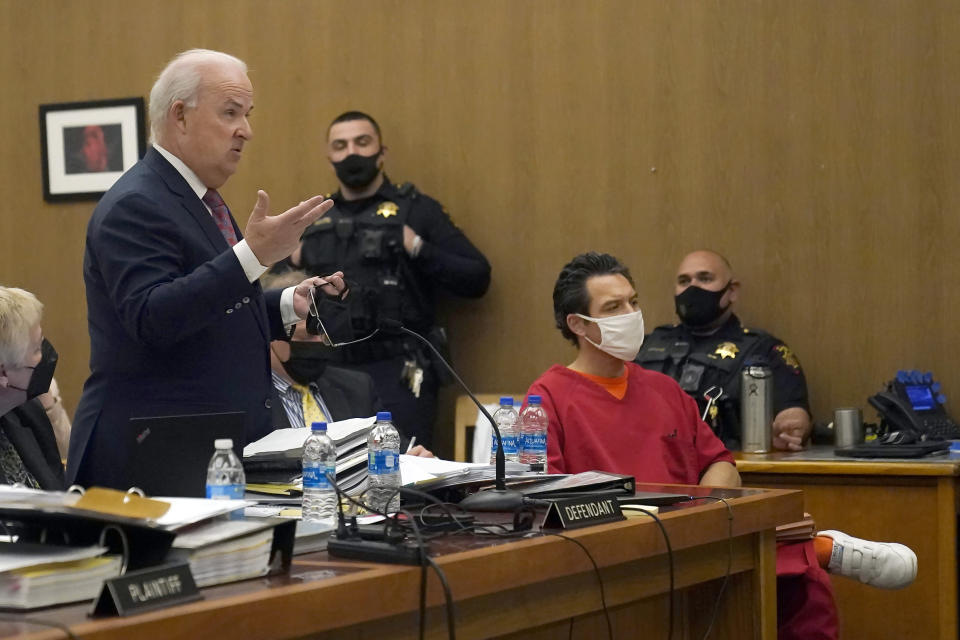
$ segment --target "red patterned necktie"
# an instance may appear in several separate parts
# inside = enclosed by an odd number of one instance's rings
[[[224,238],[231,247],[237,243],[237,237],[232,222],[229,211],[223,199],[216,190],[210,189],[206,193],[202,200],[211,210],[213,219],[220,230]]]

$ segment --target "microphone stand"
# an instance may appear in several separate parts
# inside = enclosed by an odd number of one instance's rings
[[[505,479],[505,462],[501,434],[495,421],[489,413],[470,390],[458,374],[427,339],[419,334],[402,326],[398,321],[385,319],[381,322],[385,331],[400,331],[416,338],[428,347],[434,355],[452,375],[473,401],[481,412],[490,422],[497,440],[497,451],[495,461],[495,489],[479,491],[466,497],[460,502],[460,506],[468,511],[491,512],[512,512],[523,505],[523,494],[506,488]]]

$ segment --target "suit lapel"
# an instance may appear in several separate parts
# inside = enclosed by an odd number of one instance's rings
[[[274,429],[287,428],[291,427],[286,411],[275,386],[271,383],[271,400],[272,424]]]
[[[170,191],[179,197],[184,208],[200,228],[216,254],[221,253],[229,248],[222,234],[205,206],[183,177],[155,148],[151,147],[145,156],[144,161],[160,175]]]
[[[183,177],[152,145],[144,158],[145,162],[159,174],[170,191],[179,197],[184,208],[200,228],[213,249],[212,256],[222,253],[230,248],[209,211]],[[262,334],[268,341],[270,337],[266,308],[259,283],[255,281],[253,285],[256,292],[252,306],[257,307],[252,310]],[[231,212],[230,218],[238,240],[244,238]]]
[[[327,380],[322,376],[316,380],[316,385],[324,402],[331,415],[327,417],[332,421],[336,421],[354,417],[351,415],[349,404],[344,394]]]

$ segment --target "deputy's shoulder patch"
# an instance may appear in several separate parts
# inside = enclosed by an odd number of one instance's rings
[[[323,216],[313,222],[311,226],[317,227],[321,228],[333,224],[333,219],[327,216]]]
[[[408,181],[400,184],[395,184],[394,186],[397,191],[400,195],[404,197],[415,198],[418,192],[414,184]]]
[[[799,371],[800,367],[800,364],[796,356],[789,347],[782,343],[774,346],[774,351],[778,352],[783,362],[795,371]]]

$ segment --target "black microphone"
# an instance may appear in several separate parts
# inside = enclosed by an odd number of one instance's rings
[[[460,503],[461,508],[472,511],[501,511],[512,512],[523,505],[523,495],[516,491],[507,489],[505,482],[505,460],[501,435],[496,422],[467,386],[463,380],[432,344],[425,337],[405,327],[398,320],[387,318],[381,318],[380,325],[382,330],[389,333],[403,333],[413,336],[426,345],[450,373],[476,405],[482,414],[489,420],[497,439],[497,450],[495,464],[495,489],[480,491],[464,498]]]
[[[444,366],[476,405],[482,414],[489,420],[497,439],[497,450],[495,462],[495,489],[480,491],[463,499],[460,504],[465,509],[475,511],[502,511],[511,512],[521,507],[523,503],[522,493],[507,489],[505,482],[505,459],[500,431],[492,417],[453,368],[443,357],[430,341],[418,333],[404,327],[402,323],[402,304],[398,281],[394,278],[383,278],[380,283],[382,290],[377,302],[375,316],[377,329],[369,335],[353,342],[359,342],[380,334],[395,335],[406,334],[414,337],[424,344]],[[345,346],[335,342],[331,339],[332,346]]]

